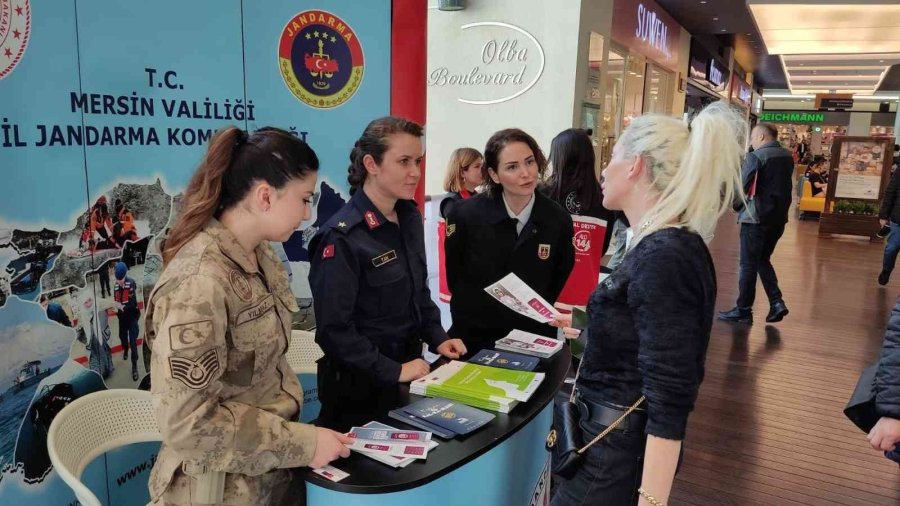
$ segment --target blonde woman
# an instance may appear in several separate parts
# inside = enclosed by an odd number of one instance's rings
[[[687,421],[704,374],[704,363],[716,298],[716,276],[706,243],[712,236],[718,220],[741,187],[740,166],[746,121],[730,106],[717,102],[699,113],[690,125],[674,118],[652,115],[636,118],[620,138],[602,178],[605,208],[624,211],[635,232],[621,266],[592,293],[588,306],[589,338],[576,385],[584,443],[589,442],[633,405],[638,407],[615,429],[590,448],[575,476],[562,482],[551,504],[555,506],[590,503],[647,506],[667,503],[680,457]],[[570,326],[570,321],[558,319],[556,326]]]
[[[468,199],[476,193],[476,189],[482,184],[483,180],[482,170],[484,157],[478,150],[468,147],[463,147],[453,151],[447,166],[443,188],[447,192],[452,194],[440,202],[440,215],[445,218],[452,204],[460,200]]]

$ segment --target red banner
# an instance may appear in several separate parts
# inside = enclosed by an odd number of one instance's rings
[[[574,230],[573,244],[575,248],[575,264],[564,288],[557,301],[557,306],[568,310],[573,306],[586,306],[590,295],[598,283],[601,267],[602,253],[604,249],[604,245],[607,221],[596,218],[572,215]]]

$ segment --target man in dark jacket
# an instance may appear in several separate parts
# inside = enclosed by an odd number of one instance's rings
[[[896,446],[900,441],[900,298],[898,298],[889,320],[885,335],[879,363],[875,379],[875,410],[877,415],[881,417],[869,434],[868,438],[873,448],[885,451],[888,458],[900,463],[900,452]]]
[[[783,234],[792,197],[791,192],[794,164],[792,153],[780,145],[777,140],[777,130],[772,125],[761,123],[752,130],[750,142],[753,149],[747,156],[742,167],[742,177],[745,193],[753,202],[741,211],[739,295],[735,309],[718,313],[720,319],[733,322],[752,324],[752,308],[756,293],[757,274],[762,282],[770,303],[770,310],[766,318],[767,322],[779,322],[789,313],[783,300],[771,258],[778,241]]]
[[[900,192],[900,169],[893,173],[888,187],[885,193],[879,215],[881,227],[885,227],[890,226],[890,233],[887,240],[884,253],[882,270],[878,278],[879,285],[886,285],[894,268],[900,247],[900,198],[897,197]]]

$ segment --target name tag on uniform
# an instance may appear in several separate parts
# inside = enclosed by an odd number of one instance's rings
[[[254,306],[241,311],[236,318],[235,325],[236,327],[259,318],[274,308],[275,304],[273,294],[269,294],[262,302]]]
[[[371,260],[374,267],[378,268],[384,265],[397,259],[397,255],[395,250],[391,250],[376,257]]]

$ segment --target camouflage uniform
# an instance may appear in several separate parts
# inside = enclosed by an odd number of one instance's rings
[[[152,351],[151,366],[155,410],[164,441],[150,477],[151,498],[159,504],[191,504],[197,481],[184,471],[195,475],[197,468],[226,472],[224,504],[279,504],[282,500],[295,503],[304,486],[302,477],[288,469],[307,465],[315,453],[316,433],[312,425],[296,423],[302,404],[302,388],[285,358],[290,336],[291,313],[298,309],[279,258],[266,242],[256,248],[258,270],[233,235],[215,219],[200,233],[186,244],[166,267],[151,295],[146,314],[145,327]]]

